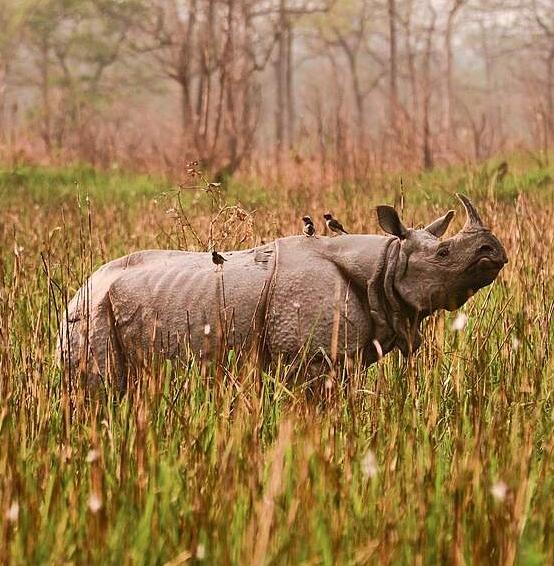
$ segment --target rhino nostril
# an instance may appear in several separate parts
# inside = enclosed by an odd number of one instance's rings
[[[481,253],[492,254],[495,252],[494,248],[490,245],[488,244],[484,244],[479,247],[478,252]]]

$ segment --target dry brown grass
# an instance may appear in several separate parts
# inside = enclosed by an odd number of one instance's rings
[[[452,206],[454,189],[470,192],[507,249],[511,261],[493,287],[481,291],[464,309],[469,321],[463,332],[451,330],[452,314],[439,314],[428,322],[423,349],[407,364],[395,352],[366,371],[358,370],[348,385],[337,382],[326,398],[315,400],[283,383],[284,367],[255,379],[254,367],[237,367],[231,359],[220,380],[192,364],[175,368],[166,363],[152,369],[123,400],[86,401],[80,387],[68,388],[53,358],[57,319],[65,301],[97,265],[130,251],[155,247],[199,247],[187,220],[204,243],[212,239],[219,249],[245,247],[301,230],[300,216],[332,209],[352,233],[378,231],[369,207],[379,202],[401,201],[398,179],[371,180],[367,185],[317,187],[305,181],[268,187],[262,183],[230,184],[224,198],[231,207],[211,225],[216,213],[206,197],[181,195],[182,209],[175,193],[160,194],[164,186],[149,190],[147,181],[128,178],[112,196],[106,194],[109,177],[80,177],[79,186],[50,181],[38,170],[1,177],[0,245],[2,249],[0,307],[0,560],[15,563],[186,563],[378,563],[397,562],[552,563],[554,559],[553,497],[554,447],[552,400],[554,377],[553,195],[546,171],[529,171],[524,164],[501,185],[480,170],[459,170],[403,179],[406,221],[427,222],[443,206]],[[75,193],[89,191],[90,198],[77,201]]]

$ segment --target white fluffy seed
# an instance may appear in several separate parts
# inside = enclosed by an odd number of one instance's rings
[[[204,559],[206,555],[205,546],[201,543],[197,545],[196,552],[196,557],[198,561],[204,560]]]
[[[378,471],[378,467],[377,462],[375,455],[372,450],[368,450],[364,456],[361,461],[361,470],[363,474],[366,478],[373,478],[377,475]]]
[[[505,482],[501,480],[497,480],[499,481],[494,482],[490,489],[492,497],[498,502],[503,502],[507,494],[508,488]]]
[[[14,523],[18,521],[19,515],[19,504],[17,501],[13,501],[7,510],[5,514],[5,517],[8,522]]]
[[[454,320],[451,325],[451,329],[454,331],[461,331],[466,327],[468,320],[468,316],[464,313],[459,313]]]
[[[98,460],[100,456],[100,452],[96,449],[90,449],[86,457],[86,462],[88,463],[92,463]]]
[[[101,497],[97,494],[96,493],[92,493],[89,498],[88,502],[88,506],[91,512],[93,513],[97,513],[102,507],[102,501]]]

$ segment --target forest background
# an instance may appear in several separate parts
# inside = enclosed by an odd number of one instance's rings
[[[321,181],[357,180],[374,171],[427,169],[455,162],[481,161],[503,152],[532,150],[537,159],[546,159],[554,136],[554,4],[549,0],[181,0],[3,0],[0,15],[0,159],[42,163],[84,161],[96,166],[180,174],[186,161],[198,161],[218,179],[241,171],[274,179],[302,171]]]

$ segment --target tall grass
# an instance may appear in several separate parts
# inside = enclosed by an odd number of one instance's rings
[[[369,207],[380,202],[404,202],[404,218],[423,223],[435,216],[437,203],[455,206],[451,193],[461,189],[470,192],[507,249],[511,261],[493,286],[483,290],[464,307],[469,323],[459,332],[451,329],[455,314],[438,314],[427,323],[423,348],[407,363],[395,352],[346,383],[337,382],[320,398],[288,385],[282,366],[260,376],[248,364],[238,367],[231,358],[224,373],[204,372],[196,365],[159,364],[143,375],[124,398],[87,399],[77,383],[70,390],[52,356],[59,314],[67,300],[95,267],[107,260],[140,248],[198,246],[187,223],[207,242],[213,211],[204,194],[184,194],[180,205],[167,183],[128,176],[126,185],[107,198],[120,176],[28,169],[15,178],[0,174],[0,247],[0,561],[15,563],[138,563],[297,564],[440,563],[554,563],[554,373],[553,192],[545,170],[532,175],[523,168],[499,184],[484,170],[458,170],[402,179],[403,196],[396,179],[373,180],[366,187],[312,187],[306,180],[298,185],[229,187],[228,204],[239,204],[218,218],[211,235],[221,249],[234,246],[248,247],[283,234],[298,233],[304,212],[317,217],[330,207],[351,232],[377,232]]]

